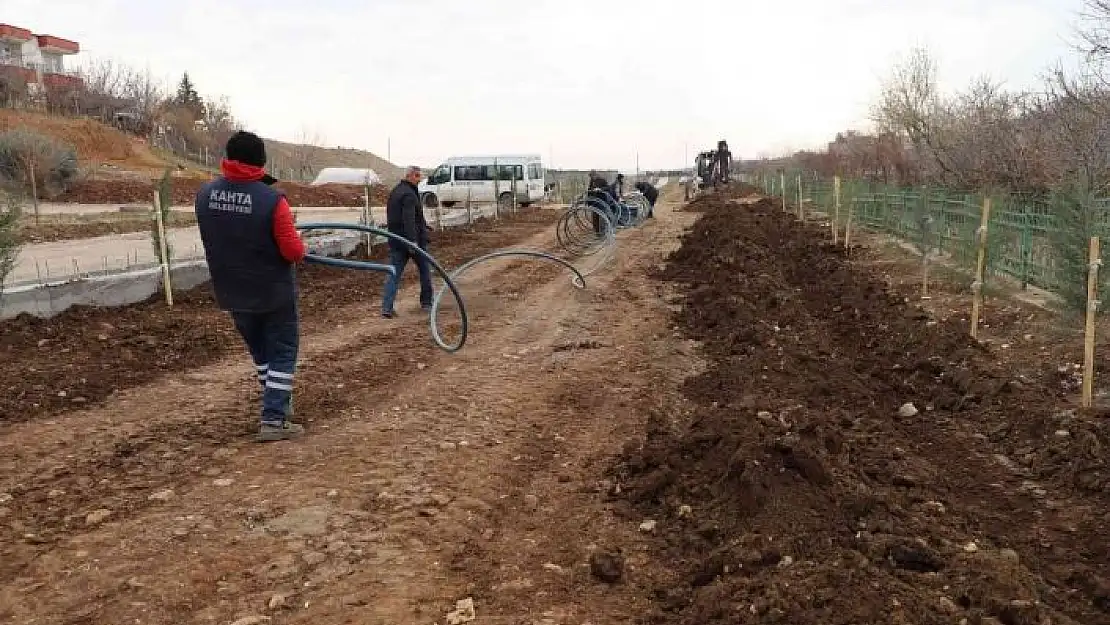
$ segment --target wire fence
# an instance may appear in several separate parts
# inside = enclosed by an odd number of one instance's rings
[[[763,172],[750,176],[749,180],[774,197],[783,197],[788,205],[803,206],[807,212],[820,212],[837,221],[839,227],[862,228],[913,243],[921,253],[948,260],[955,268],[972,272],[977,261],[978,232],[987,198],[990,202],[987,225],[985,277],[1007,277],[1017,282],[1023,290],[1031,286],[1047,290],[1069,300],[1086,288],[1088,240],[1092,236],[1110,236],[1110,200],[1060,193],[1038,198],[1007,195],[989,195],[962,193],[940,188],[908,188],[860,180],[841,179],[838,195],[835,180],[822,178],[810,173]],[[1108,284],[1106,272],[1101,272],[1100,291]]]

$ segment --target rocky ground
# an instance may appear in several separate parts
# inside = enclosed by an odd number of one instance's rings
[[[802,226],[770,201],[737,203],[735,192],[700,199],[686,211],[664,203],[648,225],[621,233],[615,262],[579,292],[554,265],[516,261],[482,266],[463,281],[473,323],[467,348],[451,356],[433,348],[410,281],[402,295],[402,317],[389,323],[376,316],[379,277],[318,269],[304,272],[304,361],[297,380],[296,406],[310,433],[299,441],[260,446],[250,442],[257,382],[228,324],[201,291],[170,311],[155,302],[113,311],[77,310],[49,323],[24,319],[1,324],[0,489],[0,620],[16,623],[746,623],[950,623],[1027,624],[1110,623],[1102,419],[1074,409],[1073,369],[1059,365],[1075,342],[1023,338],[1052,318],[1000,301],[988,302],[984,343],[970,341],[952,289],[921,306],[909,302],[900,261],[860,247],[851,256],[827,244],[827,229]],[[542,210],[432,243],[450,267],[495,246],[550,247],[554,229]]]

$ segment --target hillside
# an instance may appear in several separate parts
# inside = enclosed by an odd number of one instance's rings
[[[312,163],[316,170],[326,167],[370,168],[380,175],[385,184],[393,184],[404,174],[401,168],[370,152],[352,148],[335,147],[329,148],[288,143],[270,139],[266,139],[268,155],[276,170],[296,166],[298,162]]]
[[[63,117],[21,110],[0,109],[0,131],[18,128],[26,128],[69,144],[76,149],[80,166],[87,180],[149,180],[159,177],[166,166],[175,167],[174,176],[178,178],[208,179],[215,173],[214,169],[183,159],[163,150],[152,148],[145,139],[126,134],[113,127],[92,119]],[[299,145],[266,139],[271,164],[283,168],[292,167],[295,162],[310,163],[315,170],[328,166],[347,167],[371,167],[388,183],[400,178],[400,169],[370,152],[346,148],[326,148]]]

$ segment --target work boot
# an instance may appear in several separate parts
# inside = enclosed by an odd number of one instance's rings
[[[267,424],[262,424],[256,437],[256,442],[272,442],[292,439],[301,436],[304,432],[304,426],[286,420],[283,424],[279,425]]]
[[[382,317],[388,319],[392,319],[396,317],[397,313],[394,311],[384,311],[381,313]]]

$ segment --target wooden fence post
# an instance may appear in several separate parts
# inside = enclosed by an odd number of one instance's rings
[[[839,176],[834,176],[834,217],[832,221],[832,233],[834,246],[838,244],[839,230],[840,206],[841,180]]]
[[[785,185],[785,173],[780,171],[780,188],[782,199],[782,207],[784,211],[787,210],[787,193]]]
[[[1087,304],[1084,349],[1084,362],[1082,392],[1082,408],[1091,408],[1093,404],[1094,351],[1095,343],[1095,327],[1096,315],[1099,304],[1097,297],[1098,273],[1101,265],[1100,240],[1098,236],[1092,236],[1089,242],[1089,258],[1087,282]]]
[[[168,306],[173,306],[173,299],[170,267],[166,237],[167,236],[162,213],[162,207],[160,193],[160,189],[156,189],[154,195],[154,209],[159,242],[160,261],[166,302]]]
[[[796,178],[797,188],[798,212],[798,217],[803,223],[805,220],[802,185],[802,177],[799,173]]]
[[[984,273],[987,242],[987,231],[991,207],[991,197],[983,200],[981,215],[981,225],[977,231],[978,239],[978,247],[975,280],[972,284],[973,298],[970,333],[972,338],[978,338],[978,329],[982,300],[983,279]]]
[[[846,257],[850,258],[850,241],[853,217],[856,200],[854,195],[849,203],[847,216],[846,219],[844,244],[846,255]]]

